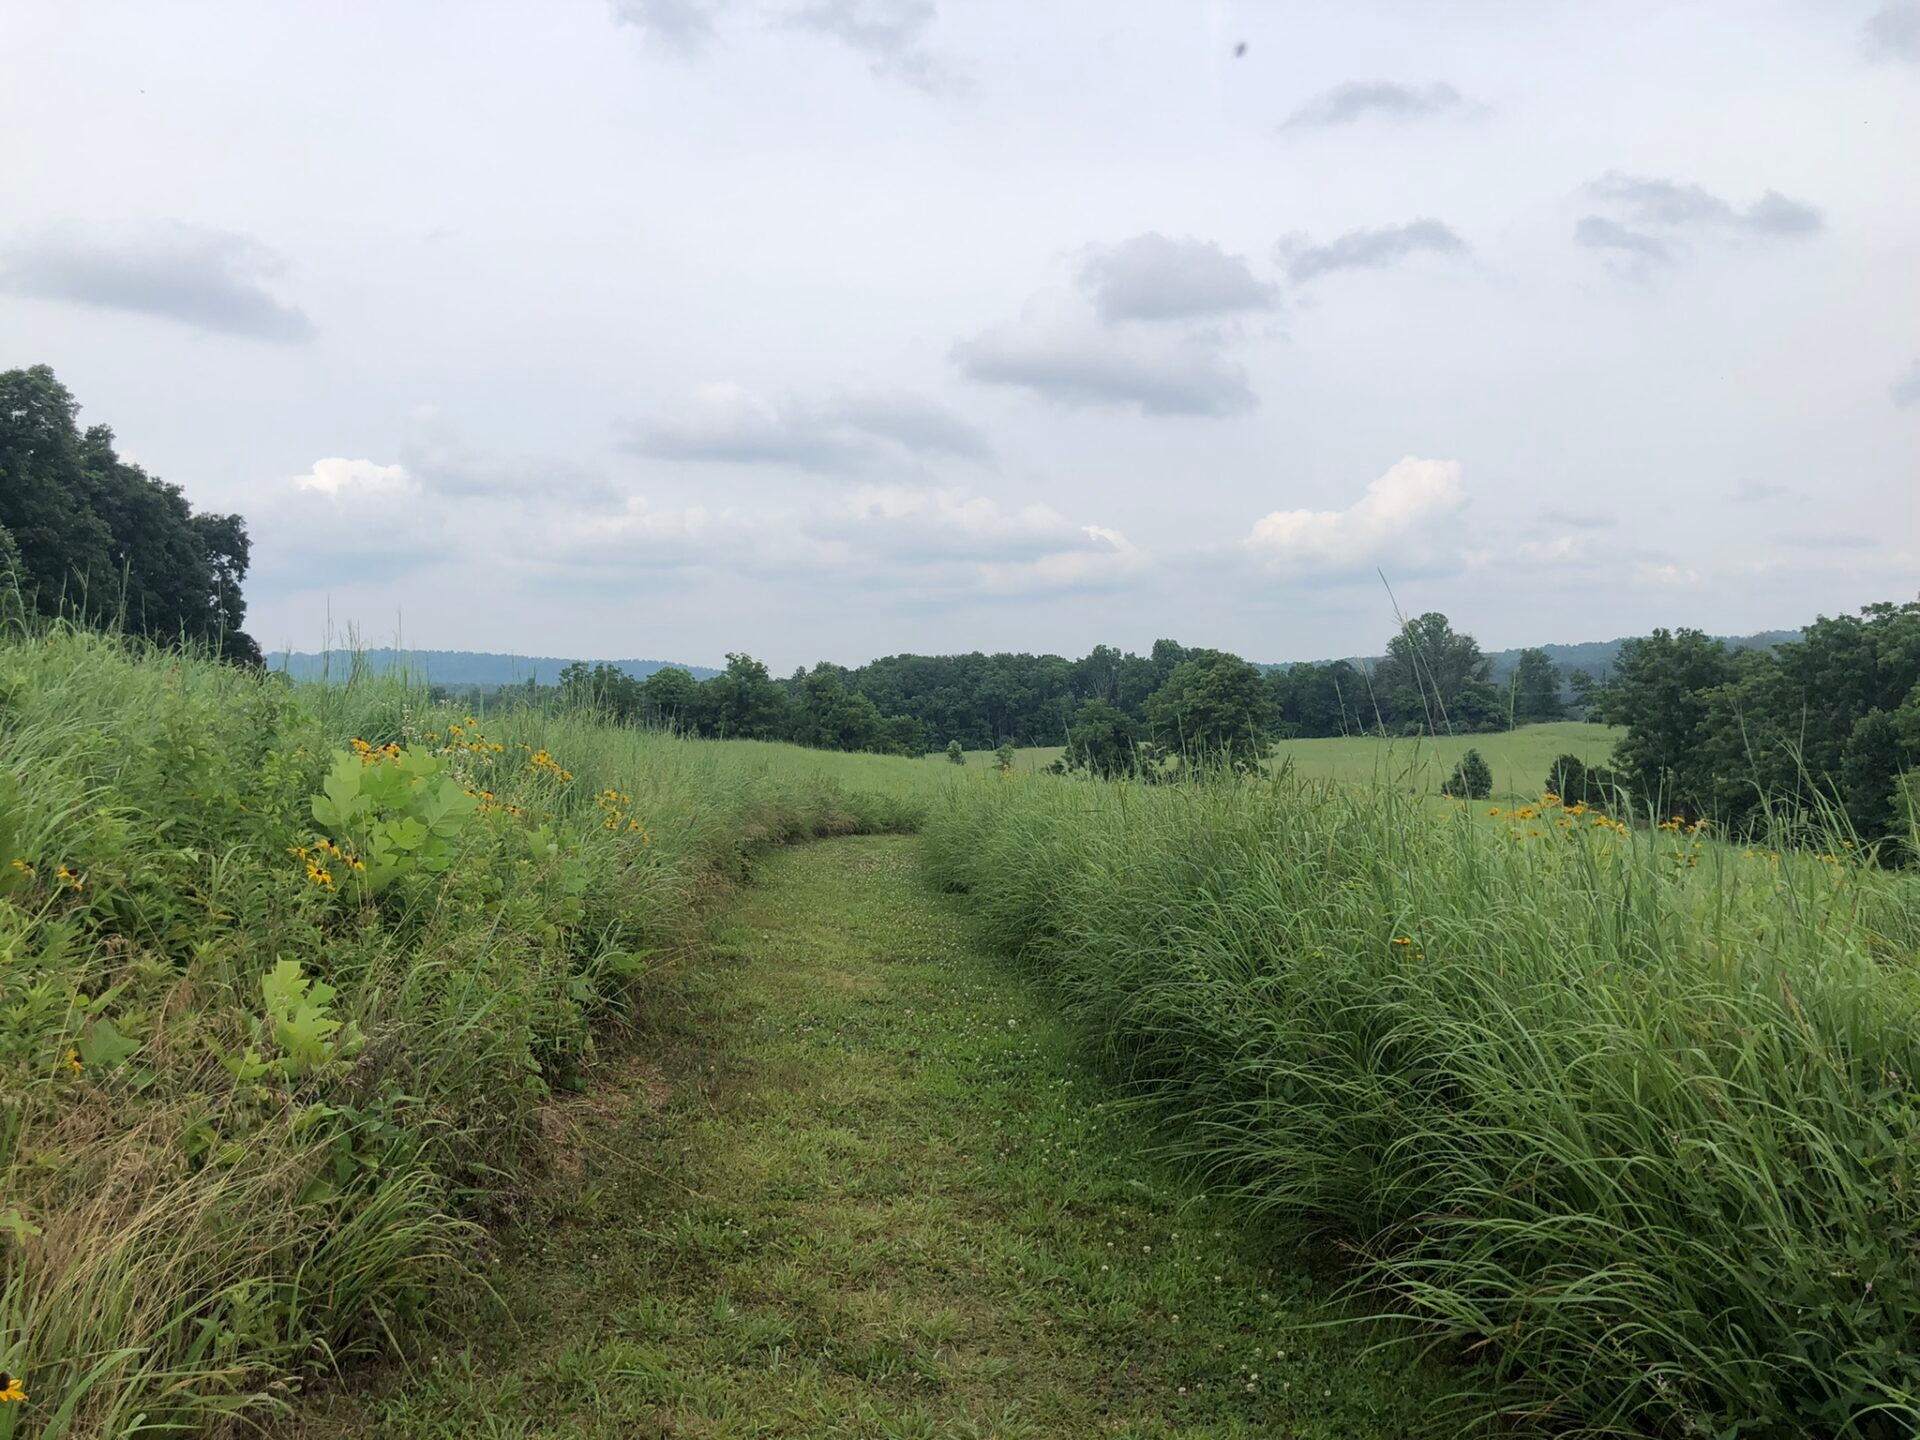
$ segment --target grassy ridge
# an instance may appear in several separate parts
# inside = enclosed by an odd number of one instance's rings
[[[72,632],[0,642],[0,1369],[21,1379],[29,1401],[0,1406],[0,1435],[87,1436],[199,1423],[272,1403],[291,1374],[391,1346],[424,1318],[471,1251],[471,1220],[503,1202],[534,1143],[537,1107],[592,1060],[596,1022],[618,1019],[653,956],[679,942],[702,894],[764,842],[916,824],[926,777],[915,765],[761,745],[693,743],[529,715],[497,727],[438,712],[397,681],[317,689]],[[372,895],[349,860],[320,847],[311,800],[352,737],[397,751],[447,789],[443,867],[396,874]]]
[[[1920,1424],[1920,1265],[1916,1264],[1920,909],[1917,880],[1818,856],[1767,858],[1677,833],[1619,833],[1552,808],[1489,824],[1483,811],[1442,813],[1396,790],[1283,782],[1158,789],[1015,778],[953,794],[928,822],[929,861],[946,884],[966,891],[981,932],[1048,980],[1165,1124],[1166,1144],[1237,1191],[1266,1222],[1337,1234],[1402,1312],[1484,1367],[1487,1403],[1560,1430],[1705,1436],[1908,1435]]]

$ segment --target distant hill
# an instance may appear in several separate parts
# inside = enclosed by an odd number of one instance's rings
[[[379,673],[406,668],[435,684],[489,688],[523,683],[529,679],[548,685],[555,683],[560,672],[573,661],[563,657],[514,655],[505,653],[379,648],[360,652],[362,662]],[[268,668],[288,671],[295,679],[316,680],[327,674],[337,679],[351,673],[353,653],[342,648],[327,652],[271,652],[267,657]],[[644,678],[663,668],[682,668],[701,681],[720,673],[716,669],[670,661],[623,659],[604,662],[634,677]]]
[[[1535,647],[1545,652],[1563,674],[1581,670],[1600,680],[1611,670],[1628,636],[1612,640],[1559,644],[1545,644]],[[1746,636],[1716,636],[1732,650],[1755,649],[1770,650],[1781,644],[1799,640],[1803,634],[1798,629],[1761,632]],[[1496,680],[1502,680],[1516,669],[1522,651],[1519,647],[1489,654]]]
[[[1559,644],[1547,643],[1532,647],[1544,651],[1564,676],[1580,669],[1597,679],[1603,679],[1614,664],[1621,648],[1631,636],[1610,640]],[[1800,630],[1776,630],[1741,636],[1716,636],[1732,650],[1767,649],[1802,638]],[[1517,666],[1522,648],[1486,653],[1492,662],[1495,683],[1504,683]],[[1378,664],[1384,656],[1345,657],[1351,664],[1369,666]],[[1261,665],[1262,670],[1283,669],[1292,662]]]

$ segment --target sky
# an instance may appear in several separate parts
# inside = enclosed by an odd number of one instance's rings
[[[207,509],[244,513],[254,540],[248,627],[265,647],[315,648],[352,630],[366,643],[710,662],[746,650],[777,668],[907,651],[1144,649],[1161,635],[1271,661],[1378,652],[1400,612],[1444,611],[1489,648],[1607,638],[1669,624],[1748,634],[1920,590],[1920,0],[1294,2],[1170,0],[426,0],[318,5],[77,2],[0,10],[0,368],[47,362],[130,457]]]

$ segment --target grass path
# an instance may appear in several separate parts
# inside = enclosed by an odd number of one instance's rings
[[[513,1317],[476,1319],[476,1339],[445,1342],[404,1377],[309,1402],[299,1434],[394,1437],[928,1437],[1417,1437],[1436,1382],[1399,1352],[1369,1351],[1352,1331],[1308,1330],[1324,1287],[1291,1257],[1254,1254],[1193,1190],[1137,1160],[1135,1140],[1038,996],[966,946],[953,913],[918,878],[911,839],[833,840],[774,854],[713,923],[708,951],[676,983],[683,1006],[663,1036],[664,1066],[560,1107],[562,1163],[505,1236],[493,1284]]]

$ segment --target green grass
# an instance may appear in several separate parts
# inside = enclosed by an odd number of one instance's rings
[[[1275,747],[1274,765],[1289,764],[1302,780],[1395,785],[1434,796],[1468,748],[1478,749],[1494,773],[1494,797],[1503,801],[1535,798],[1541,793],[1553,761],[1563,754],[1574,753],[1589,763],[1605,764],[1621,732],[1618,728],[1579,722],[1526,725],[1510,731],[1419,740],[1364,737],[1287,740]]]
[[[23,1378],[29,1402],[0,1407],[0,1436],[119,1436],[135,1425],[189,1429],[273,1406],[292,1376],[383,1354],[433,1320],[474,1253],[477,1221],[499,1214],[543,1144],[542,1108],[594,1063],[600,1033],[633,1015],[634,980],[686,944],[704,905],[770,843],[916,825],[935,780],[915,762],[665,738],[524,711],[482,721],[488,744],[446,756],[455,784],[493,795],[489,808],[446,820],[448,868],[403,875],[379,895],[359,893],[346,862],[326,857],[333,888],[316,884],[293,848],[315,844],[310,798],[350,737],[426,752],[445,747],[461,718],[395,681],[313,688],[58,628],[0,640],[0,1370]],[[263,983],[277,969],[317,988],[273,1001]],[[624,822],[609,829],[606,790]]]
[[[1540,794],[1553,761],[1563,754],[1573,753],[1592,764],[1605,764],[1621,732],[1618,728],[1578,721],[1522,726],[1512,731],[1430,739],[1355,737],[1284,740],[1275,745],[1271,766],[1290,764],[1299,778],[1365,784],[1386,783],[1437,796],[1442,784],[1468,748],[1478,748],[1493,771],[1495,797],[1504,800],[1535,798]],[[1016,750],[1015,770],[1043,770],[1064,752],[1063,747],[1033,747]],[[966,752],[968,767],[994,767],[996,755],[991,750]],[[935,755],[921,763],[957,771],[943,756]]]
[[[471,1300],[486,1320],[370,1390],[358,1381],[321,1395],[304,1413],[301,1434],[410,1440],[667,1435],[714,1437],[1313,1437],[1390,1440],[1444,1431],[1426,1418],[1442,1386],[1400,1352],[1368,1352],[1363,1333],[1307,1328],[1327,1318],[1326,1288],[1292,1251],[1248,1248],[1219,1206],[1139,1157],[1129,1116],[1072,1057],[1070,1033],[1032,990],[965,945],[949,908],[923,886],[911,840],[851,839],[773,854],[715,919],[698,961],[672,975],[671,1029],[641,1047],[658,1061],[607,1059],[587,1093],[544,1112],[563,1159],[504,1232],[489,1281],[510,1320]]]
[[[1481,1409],[1566,1434],[1906,1437],[1920,1427],[1920,1251],[1920,1107],[1920,877],[1815,854],[1752,854],[1683,834],[1613,831],[1559,812],[1489,822],[1480,807],[1438,807],[1397,787],[1285,781],[1156,788],[1021,777],[953,794],[926,831],[935,875],[965,893],[979,933],[1046,983],[1141,1103],[1142,1140],[1237,1194],[1247,1217],[1270,1233],[1331,1235],[1354,1251],[1371,1292],[1444,1347],[1492,1362]]]

